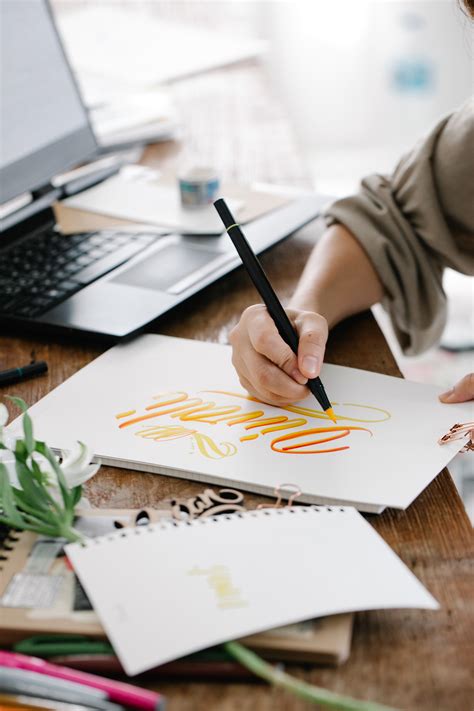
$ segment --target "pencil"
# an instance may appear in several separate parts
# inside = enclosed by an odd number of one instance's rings
[[[219,198],[214,205],[253,283],[260,295],[283,340],[288,344],[296,355],[298,351],[298,336],[269,281],[259,261],[223,199]],[[332,407],[320,378],[316,377],[308,380],[307,386],[330,419],[336,423],[336,419]]]

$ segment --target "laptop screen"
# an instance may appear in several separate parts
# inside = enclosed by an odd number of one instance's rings
[[[47,2],[43,0],[1,0],[0,100],[1,108],[0,139],[0,203],[47,184],[54,175],[63,171],[95,151],[96,144],[86,112],[61,45]]]

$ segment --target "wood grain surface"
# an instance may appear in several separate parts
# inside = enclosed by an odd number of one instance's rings
[[[357,614],[351,657],[340,669],[287,666],[292,673],[313,683],[363,699],[370,699],[402,709],[464,711],[474,708],[473,670],[472,559],[472,530],[450,476],[445,469],[406,512],[390,510],[379,516],[370,516],[368,520],[441,603],[440,611],[374,611]],[[251,62],[177,83],[172,89],[184,122],[182,143],[170,143],[148,148],[143,161],[168,171],[190,147],[217,167],[224,179],[274,181],[299,186],[308,185],[308,176],[286,118],[259,66]],[[256,293],[240,268],[146,329],[150,332],[224,343],[243,309],[256,301]],[[47,375],[0,391],[21,396],[31,405],[102,352],[104,344],[67,339],[0,333],[0,369],[25,364],[33,351],[50,365]],[[306,703],[260,683],[189,682],[161,682],[158,688],[169,697],[170,711],[207,710],[295,711],[309,707]],[[152,506],[165,497],[198,493],[203,485],[172,478],[103,467],[85,489],[94,506],[121,507]],[[371,313],[364,313],[341,324],[331,333],[326,357],[329,362],[400,376],[397,365]],[[283,301],[289,297],[308,255],[323,225],[316,221],[263,256],[263,265]],[[179,635],[180,610],[170,609]]]

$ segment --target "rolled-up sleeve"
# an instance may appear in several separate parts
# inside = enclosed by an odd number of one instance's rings
[[[413,355],[428,348],[440,339],[446,320],[447,306],[442,281],[444,267],[450,267],[466,274],[474,275],[474,101],[470,101],[460,109],[441,121],[424,140],[400,161],[392,176],[373,175],[364,179],[356,195],[336,201],[325,211],[328,224],[337,222],[346,226],[358,240],[376,269],[385,291],[384,306],[390,314],[397,337],[404,352]]]

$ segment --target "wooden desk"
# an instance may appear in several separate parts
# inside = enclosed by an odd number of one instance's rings
[[[445,470],[406,512],[391,511],[370,518],[370,522],[443,605],[439,612],[402,611],[370,612],[357,615],[351,658],[341,669],[288,667],[291,671],[310,682],[363,699],[368,699],[406,709],[464,711],[472,707],[472,649],[468,642],[468,627],[473,618],[469,609],[471,574],[471,528],[449,473]],[[174,95],[186,120],[185,143],[218,166],[225,178],[273,180],[300,185],[307,184],[307,176],[280,108],[271,97],[263,75],[256,65],[248,64],[177,84]],[[148,329],[169,335],[223,342],[243,309],[257,299],[246,275],[239,269]],[[50,369],[47,376],[7,389],[32,404],[104,350],[98,345],[72,343],[59,339],[19,337],[2,334],[0,338],[0,368],[6,368],[26,362],[34,348],[38,358],[47,359]],[[193,683],[160,683],[159,687],[169,697],[171,710],[226,711],[251,708],[260,711],[293,711],[308,708],[306,704],[268,686],[255,684]],[[152,505],[168,495],[192,495],[203,486],[181,480],[103,467],[86,489],[93,505],[115,507]],[[327,361],[397,376],[401,375],[384,339],[370,312],[341,324],[330,336]],[[280,294],[286,299],[291,292],[321,226],[314,223],[294,237],[270,251],[263,259],[264,266]],[[173,166],[181,147],[167,144],[149,149],[144,158],[149,165]],[[176,627],[179,634],[179,610],[175,610]]]

